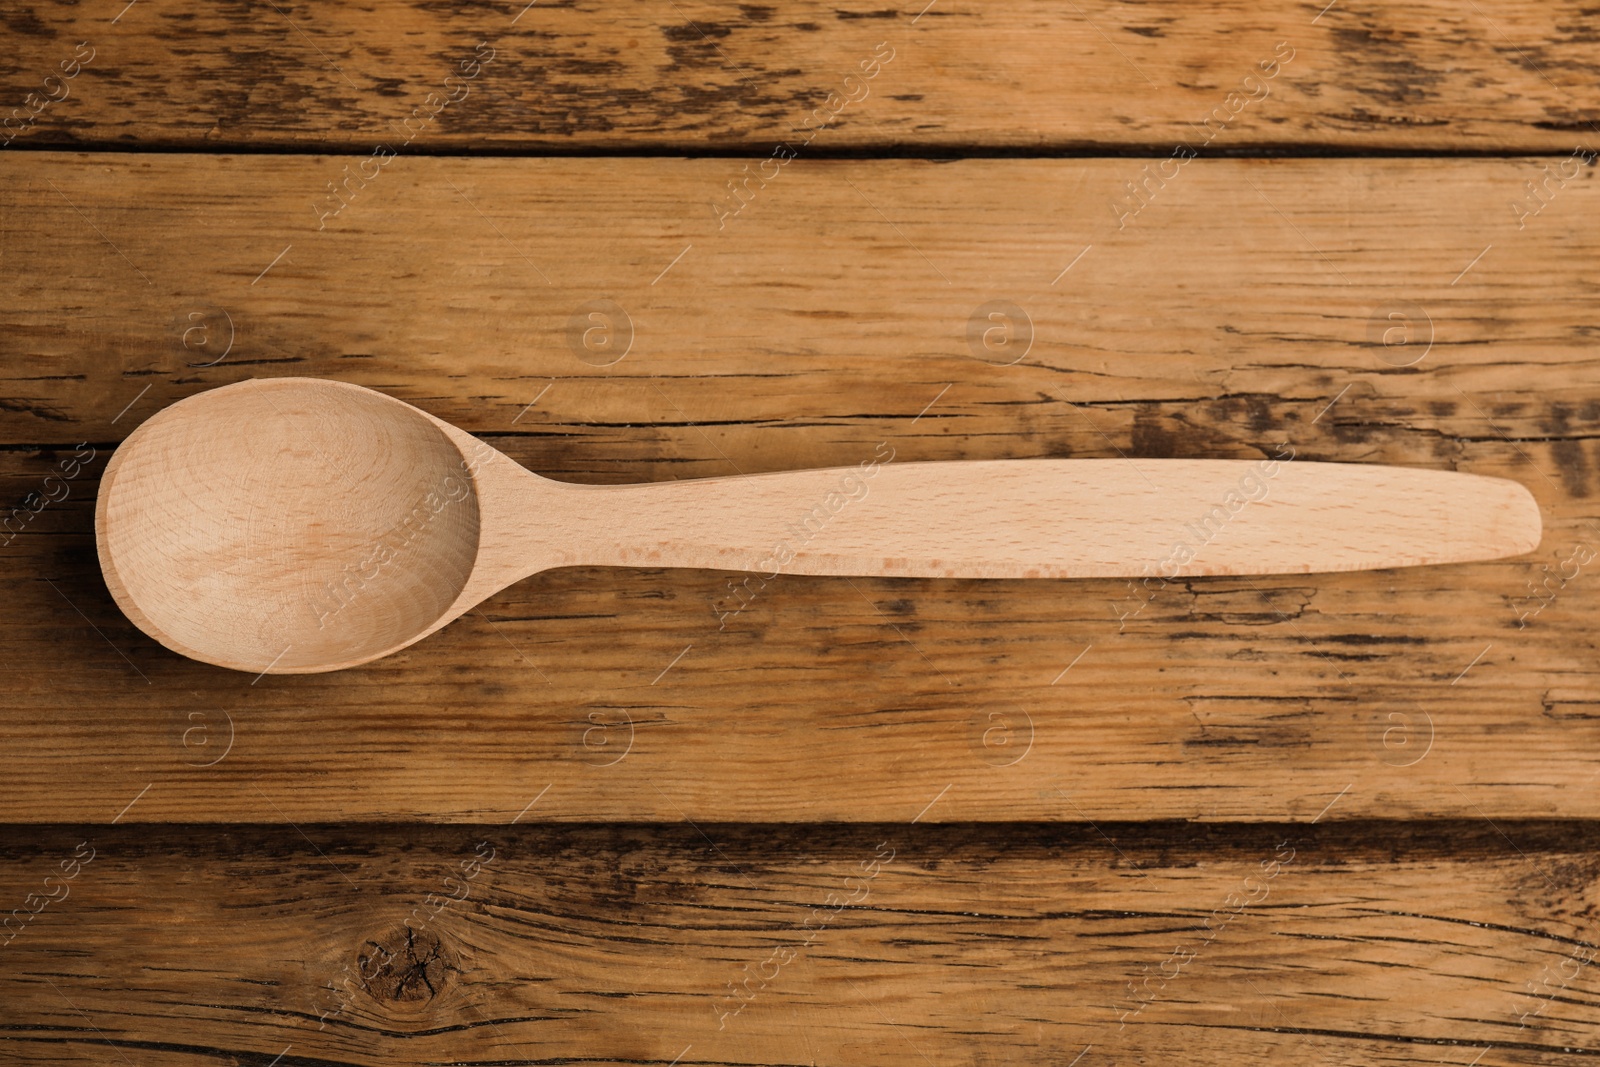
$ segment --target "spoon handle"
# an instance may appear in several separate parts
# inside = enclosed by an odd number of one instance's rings
[[[628,486],[560,486],[562,509],[576,524],[568,562],[595,565],[695,567],[795,574],[983,578],[1160,577],[1325,572],[1493,559],[1533,550],[1542,536],[1539,508],[1527,488],[1511,480],[1446,471],[1292,460],[1292,452],[1264,460],[1062,460],[893,462],[893,449],[883,444],[875,457],[852,467]]]

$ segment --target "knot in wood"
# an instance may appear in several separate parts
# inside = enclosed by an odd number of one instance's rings
[[[384,939],[368,942],[360,957],[360,971],[365,991],[380,1003],[410,1003],[430,1001],[443,991],[452,973],[458,973],[441,939],[430,930],[418,930],[408,925],[402,925]]]

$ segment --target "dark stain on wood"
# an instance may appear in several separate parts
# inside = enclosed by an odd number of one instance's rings
[[[1134,455],[1155,458],[1181,458],[1188,443],[1179,429],[1160,406],[1153,404],[1142,404],[1136,408],[1131,429],[1131,448]]]
[[[1569,494],[1575,499],[1588,499],[1590,492],[1591,468],[1584,441],[1563,439],[1550,442],[1550,453],[1556,464],[1556,468]]]
[[[52,40],[61,36],[57,19],[41,19],[36,10],[31,7],[24,9],[8,6],[7,10],[0,12],[0,24],[9,33]],[[49,72],[48,69],[39,75]]]

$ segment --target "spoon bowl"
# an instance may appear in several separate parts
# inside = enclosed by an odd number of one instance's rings
[[[476,487],[461,450],[444,429],[420,410],[374,391],[338,382],[262,379],[201,393],[166,408],[134,430],[109,462],[97,505],[96,528],[102,568],[117,604],[143,630],[184,655],[242,670],[296,672],[364,662],[409,644],[447,613],[466,587],[478,550],[479,517]]]
[[[1325,572],[1493,559],[1534,549],[1542,536],[1539,508],[1525,487],[1509,480],[1457,472],[1301,461],[1287,445],[1258,460],[1057,459],[899,463],[888,441],[850,467],[623,486],[573,485],[538,477],[471,435],[404,402],[361,387],[320,378],[250,380],[188,397],[147,420],[116,450],[102,480],[96,511],[98,557],[115,601],[142,630],[170,649],[202,661],[256,674],[328,671],[370,662],[425,637],[502,588],[540,570],[567,565],[676,566],[753,572],[734,595],[740,607],[716,614],[720,630],[764,584],[783,574],[967,578],[1139,578],[1139,603],[1178,577]]]

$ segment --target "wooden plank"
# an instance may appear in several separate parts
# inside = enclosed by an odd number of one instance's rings
[[[8,828],[0,894],[39,913],[13,922],[0,983],[7,1009],[0,1063],[278,1064],[282,1066],[436,1063],[719,1064],[1073,1062],[1083,1067],[1166,1060],[1218,1065],[1290,1056],[1312,1063],[1577,1065],[1595,1057],[1594,827],[1474,821],[1420,827],[1385,824],[1208,829],[1168,824],[1063,828],[954,826],[629,828],[419,827]]]
[[[1593,817],[1596,600],[1590,588],[1600,404],[1592,342],[1599,226],[1587,167],[1519,230],[1505,200],[1541,165],[1525,161],[1195,162],[1120,232],[1102,200],[1129,162],[799,163],[725,230],[694,210],[727,161],[405,160],[321,232],[302,198],[338,160],[166,156],[137,159],[40,154],[0,161],[6,226],[0,335],[9,349],[0,485],[9,504],[62,489],[44,480],[83,441],[99,451],[0,553],[8,626],[0,631],[0,736],[13,754],[0,802],[5,820],[104,822],[148,786],[125,820],[508,819],[550,786],[528,819],[905,821],[942,794],[927,820],[1187,818],[1295,820],[1358,817]],[[476,433],[540,474],[613,483],[856,463],[887,441],[899,460],[1071,456],[1142,458],[1272,456],[1459,469],[1523,480],[1545,510],[1546,543],[1524,560],[1364,574],[1158,584],[792,579],[733,591],[731,573],[570,570],[530,579],[404,654],[354,672],[256,681],[175,658],[143,638],[110,604],[94,562],[89,506],[106,449],[158,406],[227,380],[279,372],[330,376],[388,390]],[[996,299],[1027,310],[1034,327],[1028,355],[1010,366],[967,330]],[[634,323],[626,359],[581,346],[587,303],[603,298]],[[230,728],[236,745],[209,768]]]
[[[809,152],[967,147],[1047,151],[1141,145],[1166,156],[1180,142],[1208,152],[1315,146],[1357,150],[1565,152],[1596,137],[1590,79],[1600,56],[1583,1],[1490,0],[1464,8],[1447,0],[1388,6],[1371,0],[1183,3],[915,2],[902,8],[864,0],[762,4],[689,0],[663,7],[608,0],[451,6],[416,0],[380,5],[291,2],[178,10],[120,0],[13,6],[0,39],[15,62],[0,78],[10,143],[209,148],[320,148],[367,153],[381,142],[411,152],[633,150],[672,153],[713,148],[766,157],[780,140]]]

